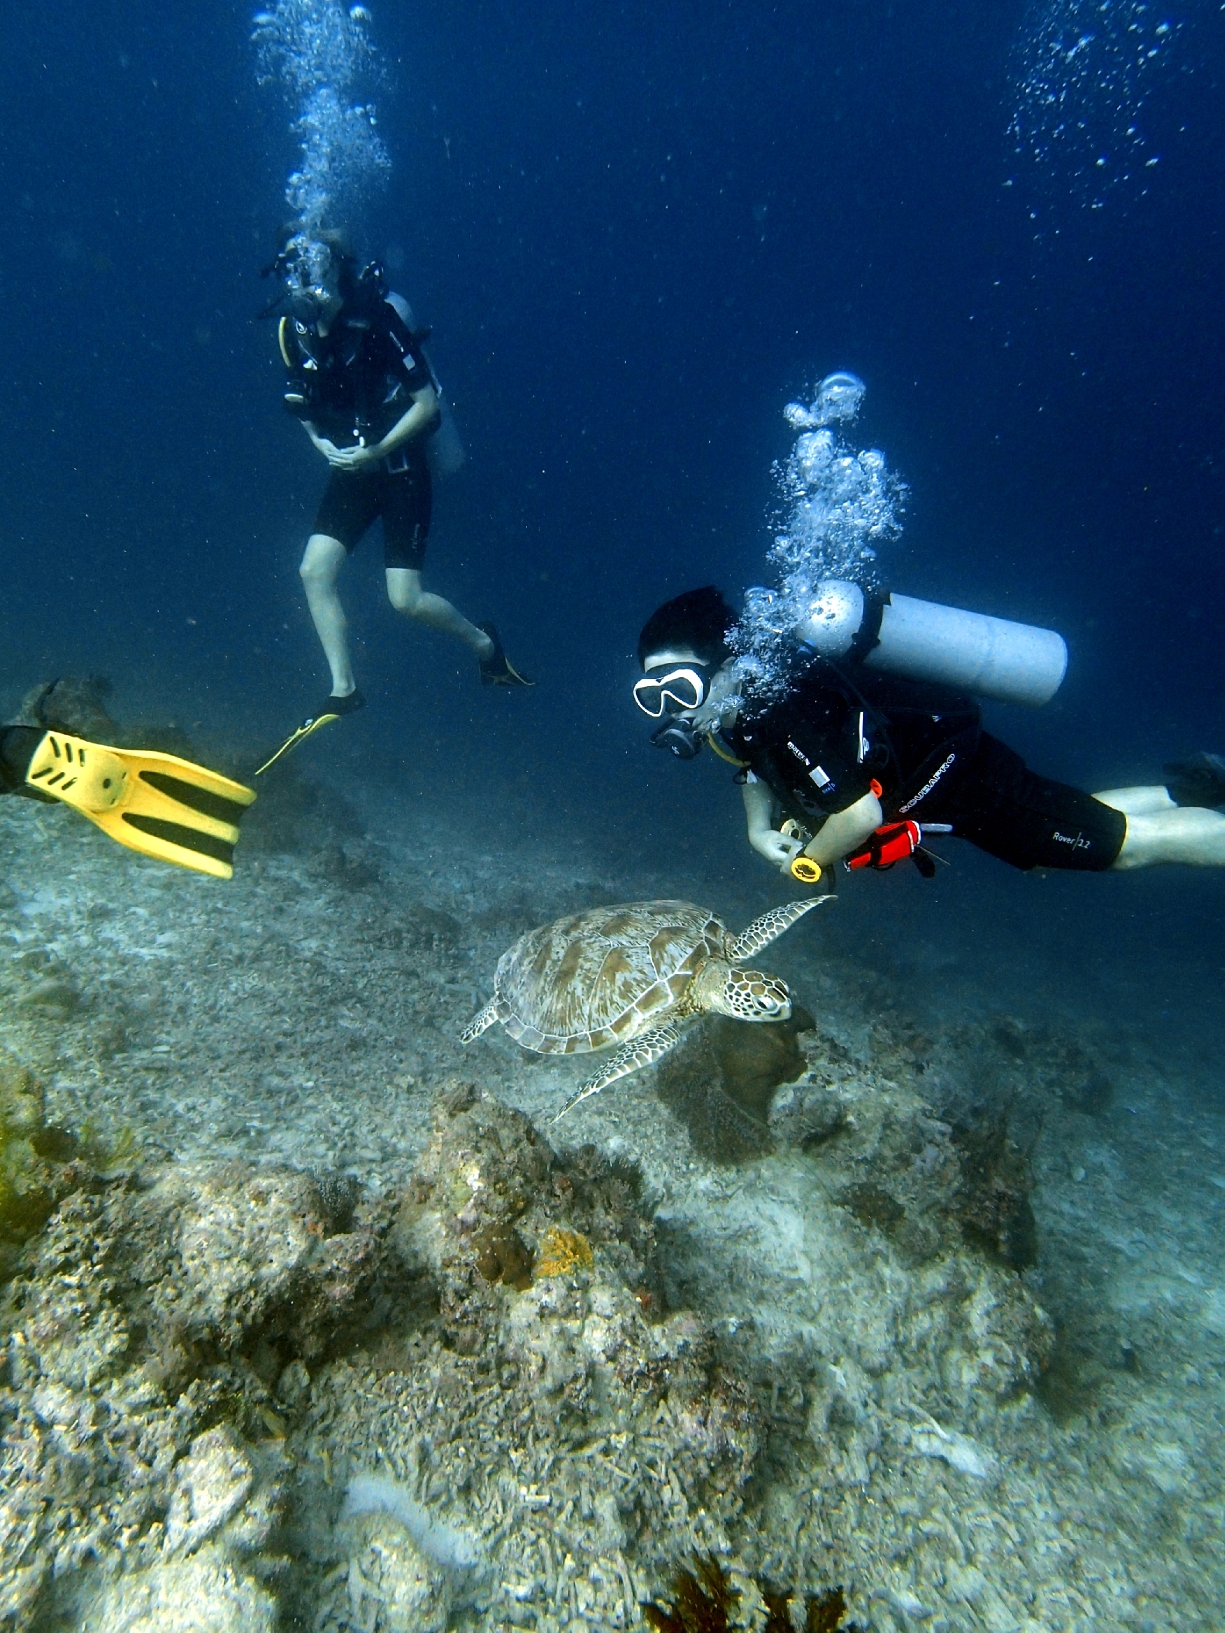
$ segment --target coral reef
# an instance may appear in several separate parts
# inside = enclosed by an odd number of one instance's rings
[[[53,807],[0,801],[0,1038],[20,1065],[22,1126],[32,1077],[46,1109],[32,1152],[57,1180],[42,1233],[10,1240],[0,1390],[2,1627],[55,1630],[399,1629],[446,1618],[453,1633],[640,1629],[644,1602],[674,1609],[676,1563],[713,1556],[740,1593],[728,1615],[759,1633],[797,1629],[834,1583],[844,1588],[843,1619],[887,1633],[926,1628],[1218,1627],[1222,1576],[1220,1401],[1222,1145],[1210,1099],[1195,1101],[1151,1039],[1077,1018],[966,1017],[931,969],[937,1000],[917,1002],[904,977],[825,946],[787,948],[787,977],[821,1020],[795,1037],[804,1070],[768,1093],[767,1143],[736,1164],[709,1161],[642,1072],[558,1125],[577,1148],[551,1149],[548,1120],[582,1061],[528,1060],[500,1038],[477,1058],[454,1042],[517,913],[531,923],[593,902],[669,897],[684,879],[614,875],[607,856],[554,863],[535,846],[449,824],[427,803],[357,791],[369,838],[339,831],[321,791],[290,849],[256,851],[224,891],[129,854]],[[964,1223],[978,1131],[1011,1164],[1040,1227],[1039,1262],[1019,1272]],[[384,872],[389,888],[351,892],[311,860],[334,843]],[[217,1230],[215,1264],[197,1243]]]
[[[39,726],[106,743],[118,743],[120,729],[109,713],[106,702],[113,690],[110,682],[102,677],[82,678],[64,677],[57,680],[36,684],[24,696],[12,723],[30,726]]]
[[[314,1181],[298,1172],[189,1164],[148,1175],[99,1176],[67,1196],[42,1235],[30,1241],[2,1313],[9,1374],[3,1391],[5,1528],[0,1584],[0,1625],[23,1626],[58,1616],[86,1627],[203,1627],[189,1619],[181,1594],[206,1588],[217,1630],[272,1627],[274,1599],[258,1579],[275,1577],[278,1560],[267,1550],[279,1517],[285,1480],[284,1434],[304,1365],[371,1308],[388,1216],[375,1205],[358,1203],[350,1232],[329,1235],[328,1214]]]
[[[46,1124],[43,1083],[7,1050],[0,1045],[0,1282],[4,1281],[15,1267],[19,1246],[45,1223],[59,1199],[81,1182],[84,1170],[75,1160],[79,1143],[68,1131]]]
[[[666,1058],[656,1072],[657,1093],[685,1126],[696,1151],[709,1160],[728,1164],[761,1155],[775,1147],[770,1124],[771,1104],[777,1087],[801,1077],[808,1065],[797,1038],[813,1026],[812,1017],[798,1004],[787,1022],[748,1025],[725,1016],[706,1016]]]
[[[1038,1262],[1037,1224],[1029,1197],[1035,1185],[1029,1158],[1010,1137],[1008,1108],[997,1108],[953,1129],[953,1137],[962,1157],[962,1177],[955,1205],[965,1236],[1015,1270],[1023,1270]]]
[[[651,1214],[634,1171],[588,1148],[554,1152],[524,1116],[456,1081],[438,1102],[432,1135],[399,1207],[389,1241],[409,1285],[377,1336],[313,1374],[310,1408],[287,1444],[297,1469],[289,1532],[296,1565],[286,1603],[310,1603],[319,1629],[355,1626],[349,1592],[352,1542],[334,1521],[328,1490],[361,1491],[388,1516],[384,1540],[399,1527],[428,1558],[447,1559],[457,1608],[469,1605],[481,1626],[557,1628],[562,1606],[599,1628],[634,1625],[640,1575],[664,1570],[669,1546],[711,1547],[740,1512],[757,1451],[756,1416],[744,1382],[718,1363],[713,1334],[691,1311],[663,1312]],[[372,1626],[400,1626],[371,1599]]]
[[[98,742],[119,746],[138,747],[195,759],[198,753],[190,736],[174,721],[159,717],[122,724],[112,716],[108,705],[114,690],[109,678],[97,677],[62,677],[53,681],[40,683],[25,693],[14,723],[45,727]]]
[[[574,1595],[619,1624],[637,1614],[630,1569],[661,1568],[668,1537],[695,1548],[724,1545],[757,1455],[756,1417],[745,1384],[718,1364],[711,1332],[690,1312],[661,1313],[653,1231],[635,1174],[590,1150],[554,1153],[521,1115],[456,1086],[442,1100],[431,1145],[399,1204],[357,1196],[336,1178],[229,1162],[94,1179],[68,1196],[24,1256],[3,1316],[10,1364],[3,1396],[8,1527],[0,1583],[0,1626],[57,1618],[74,1627],[271,1628],[277,1610],[309,1612],[314,1626],[444,1629],[454,1604],[496,1602],[517,1626],[534,1600],[568,1592],[550,1542],[565,1538]],[[192,1621],[185,1606],[203,1594],[212,1619]],[[524,1248],[508,1275],[504,1245],[513,1234]],[[505,1580],[493,1586],[487,1567],[499,1557]]]
[[[261,779],[259,799],[244,818],[242,843],[245,856],[310,855],[312,872],[322,882],[336,885],[345,892],[360,890],[377,881],[378,869],[370,857],[361,853],[360,844],[366,828],[355,806],[339,790],[326,790],[292,759],[278,765],[277,778]],[[252,765],[241,767],[240,773],[250,774]]]
[[[752,1628],[763,1633],[798,1633],[793,1610],[803,1617],[803,1633],[852,1633],[856,1625],[844,1622],[847,1607],[844,1593],[838,1589],[819,1595],[789,1595],[771,1591],[734,1569],[728,1570],[713,1556],[697,1557],[690,1568],[677,1568],[672,1579],[669,1607],[650,1600],[642,1606],[643,1617],[657,1633],[726,1633],[735,1628]]]

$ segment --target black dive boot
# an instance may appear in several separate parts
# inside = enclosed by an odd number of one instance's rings
[[[1200,752],[1182,761],[1166,763],[1163,769],[1167,791],[1179,807],[1217,808],[1225,805],[1225,757],[1207,752]]]
[[[528,687],[534,685],[533,681],[515,669],[506,656],[496,628],[492,622],[484,621],[475,626],[493,642],[493,651],[490,656],[478,661],[482,684],[515,687]]]
[[[359,689],[355,688],[352,692],[342,697],[330,695],[325,699],[324,704],[303,724],[309,724],[313,721],[322,724],[332,719],[342,718],[366,706],[366,699]]]

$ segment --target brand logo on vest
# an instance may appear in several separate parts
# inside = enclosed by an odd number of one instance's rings
[[[925,798],[932,790],[954,762],[957,755],[952,751],[943,763],[933,774],[917,794],[899,808],[900,813],[907,813]]]

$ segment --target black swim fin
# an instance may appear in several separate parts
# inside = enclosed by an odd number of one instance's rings
[[[1166,789],[1176,804],[1181,807],[1215,808],[1225,805],[1225,757],[1207,752],[1200,752],[1182,761],[1166,763],[1163,769]]]
[[[477,628],[493,642],[493,651],[487,658],[478,660],[482,684],[519,688],[531,687],[536,683],[516,669],[507,658],[495,625],[490,621],[478,623]]]

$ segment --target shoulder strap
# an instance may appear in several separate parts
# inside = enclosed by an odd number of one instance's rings
[[[415,331],[415,320],[411,307],[406,299],[395,291],[388,291],[384,298],[385,304],[391,307],[399,318],[407,331],[411,334]]]
[[[441,394],[441,387],[424,343],[432,333],[429,327],[417,329],[411,307],[404,297],[390,290],[383,298],[382,308],[387,320],[387,330],[402,359],[411,358],[414,364],[420,363],[426,370],[435,391]]]

